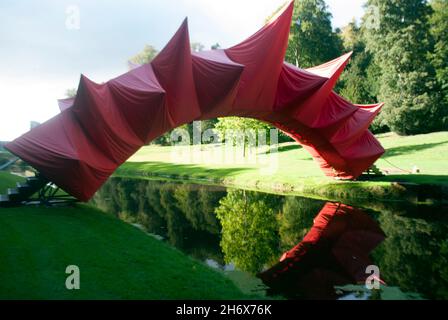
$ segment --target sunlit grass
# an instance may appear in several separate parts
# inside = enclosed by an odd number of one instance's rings
[[[280,145],[278,156],[270,165],[276,169],[268,172],[261,170],[269,167],[266,156],[261,156],[258,163],[245,163],[241,161],[227,164],[222,156],[220,163],[208,161],[210,152],[225,154],[224,146],[205,146],[193,150],[190,154],[182,155],[187,147],[174,147],[148,146],[143,148],[117,171],[117,176],[152,177],[160,177],[199,180],[258,189],[276,190],[327,197],[355,197],[392,198],[399,197],[400,190],[391,185],[391,182],[426,184],[448,184],[448,131],[424,135],[401,137],[392,133],[380,135],[379,140],[386,149],[386,153],[376,164],[389,175],[366,182],[338,182],[325,176],[306,150],[294,144],[288,143]],[[410,174],[415,166],[420,170],[420,174]]]

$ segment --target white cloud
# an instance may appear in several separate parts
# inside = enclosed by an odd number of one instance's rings
[[[57,99],[64,98],[66,90],[77,86],[79,79],[79,75],[75,74],[70,78],[62,79],[44,75],[46,71],[42,70],[42,77],[8,77],[0,76],[0,141],[11,141],[29,130],[30,121],[44,122],[59,113]],[[87,72],[86,76],[94,81],[99,83],[104,82],[125,71],[124,67],[120,72]]]
[[[186,6],[194,11],[198,11],[194,16],[200,16],[207,17],[208,23],[212,25],[210,29],[217,29],[224,36],[221,38],[215,38],[214,43],[219,42],[222,47],[227,47],[232,46],[242,41],[257,31],[264,25],[266,18],[270,16],[273,12],[286,2],[285,0],[230,0],[222,1],[200,0],[182,0]],[[200,30],[195,29],[195,20],[190,20],[192,35],[192,39],[196,39],[195,34],[207,34],[206,26]],[[204,41],[200,39],[196,41]]]
[[[366,0],[326,0],[326,4],[327,3],[333,15],[333,27],[342,27],[346,25],[355,17],[358,21],[362,16],[364,11],[363,6]]]
[[[58,109],[56,97],[63,97],[64,91],[67,89],[65,81],[52,81],[46,82],[42,79],[10,79],[0,78],[0,140],[12,140],[29,129],[29,125],[31,120],[42,122],[48,119],[58,113]]]

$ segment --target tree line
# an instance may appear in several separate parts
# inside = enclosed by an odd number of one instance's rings
[[[346,26],[333,30],[331,21],[332,17],[324,0],[301,0],[295,2],[294,14],[286,60],[299,67],[306,68],[322,64],[348,52],[353,51],[352,59],[335,90],[348,100],[358,104],[370,104],[377,101],[385,102],[383,110],[370,129],[376,133],[392,131],[402,135],[409,135],[448,130],[448,0],[433,0],[429,2],[425,0],[368,0],[364,6],[365,12],[360,22],[354,20]]]

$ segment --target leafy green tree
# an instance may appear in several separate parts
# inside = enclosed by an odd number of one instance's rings
[[[286,56],[287,61],[303,68],[307,68],[324,63],[337,57],[341,54],[342,45],[340,39],[333,30],[331,22],[332,16],[324,0],[302,0],[300,1],[295,1],[294,7],[293,22],[291,29],[289,44]]]
[[[72,98],[76,97],[77,93],[77,89],[75,88],[69,88],[71,89],[67,89],[65,93],[66,97],[68,98]]]
[[[269,130],[271,127],[267,124],[263,122],[259,121],[255,119],[236,117],[227,117],[225,118],[219,118],[217,124],[216,122],[215,128],[219,133],[222,140],[226,139],[225,138],[226,132],[233,130],[238,131],[255,130],[253,131],[262,130]]]
[[[362,28],[357,23],[355,19],[346,26],[342,28],[339,34],[342,40],[345,53],[353,50],[353,55],[350,62],[337,85],[336,89],[343,97],[352,102],[359,104],[370,104],[378,101],[379,85],[380,71],[373,58],[373,54],[366,50],[366,46]],[[386,126],[375,120],[370,129],[375,133],[385,132],[389,130]]]
[[[368,0],[367,4],[377,9],[380,21],[378,28],[372,26],[367,22],[371,16],[365,16],[363,26],[365,30],[367,48],[374,56],[375,63],[379,66],[381,73],[379,91],[379,99],[386,103],[379,118],[380,124],[388,126],[392,130],[403,135],[432,132],[441,129],[446,121],[446,111],[441,104],[434,70],[428,58],[428,53],[433,48],[428,19],[432,10],[425,0],[397,0],[393,1],[381,0]]]
[[[339,82],[341,87],[340,92],[341,95],[350,101],[360,104],[368,104],[375,100],[376,98],[373,94],[367,78],[367,70],[372,62],[372,55],[365,51],[365,44],[362,38],[361,28],[357,25],[356,21],[353,21],[341,30],[340,34],[345,51],[353,51],[353,55],[350,63],[346,71],[342,75]]]
[[[198,42],[192,42],[191,44],[191,48],[192,52],[199,52],[203,51],[205,47],[202,43]]]
[[[430,21],[431,27],[431,32],[435,41],[434,51],[431,56],[432,61],[436,71],[437,79],[442,90],[444,99],[445,108],[448,109],[448,31],[448,0],[433,0],[431,3],[433,11]]]
[[[364,51],[365,46],[361,38],[361,29],[358,25],[357,21],[353,17],[352,21],[345,26],[340,29],[339,33],[339,37],[341,38],[344,51],[353,51],[356,55],[356,53]]]
[[[262,132],[266,137],[267,144],[270,140],[270,132],[271,126],[265,123],[255,119],[246,118],[238,117],[227,117],[225,118],[219,118],[215,126],[215,129],[218,133],[222,141],[229,139],[232,139],[234,144],[239,143],[243,143],[243,148],[244,156],[246,153],[246,145],[252,143],[258,143],[258,131]],[[236,135],[231,135],[232,131]],[[240,136],[244,133],[244,137]]]
[[[129,63],[136,64],[140,65],[148,63],[158,54],[158,50],[153,47],[152,45],[145,45],[145,46],[142,51],[137,54],[129,59]]]

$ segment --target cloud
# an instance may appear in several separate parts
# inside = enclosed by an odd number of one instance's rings
[[[338,27],[342,27],[346,25],[355,17],[358,21],[362,16],[364,11],[363,6],[366,0],[326,0],[327,5],[328,5],[333,16],[333,20],[332,23],[334,28]]]
[[[236,44],[242,41],[254,33],[263,26],[266,19],[277,9],[287,1],[283,0],[231,0],[221,1],[199,0],[182,0],[185,5],[198,13],[193,16],[197,16],[198,21],[205,17],[210,30],[216,30],[216,39],[213,43],[219,42],[222,47],[228,47]],[[195,25],[195,19],[189,21],[192,25],[192,34],[199,33],[203,33],[207,28],[198,29]]]

